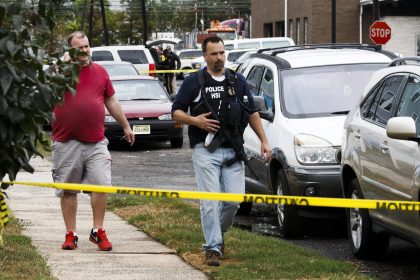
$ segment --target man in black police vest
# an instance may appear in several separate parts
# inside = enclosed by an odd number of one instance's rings
[[[177,122],[189,125],[188,130],[190,145],[193,150],[193,161],[196,175],[198,190],[206,192],[239,193],[245,193],[245,180],[244,163],[247,159],[243,149],[243,132],[248,123],[261,141],[261,153],[268,161],[271,157],[271,150],[263,129],[259,115],[254,108],[254,102],[245,78],[241,75],[224,68],[224,64],[226,59],[223,40],[218,37],[211,37],[205,39],[202,45],[203,55],[207,63],[207,67],[188,77],[183,83],[177,95],[172,108],[173,119]],[[204,247],[206,263],[211,266],[220,266],[220,257],[224,254],[224,234],[231,225],[236,212],[239,207],[239,203],[202,200],[200,204],[201,220],[205,241]],[[190,109],[190,115],[186,114]]]

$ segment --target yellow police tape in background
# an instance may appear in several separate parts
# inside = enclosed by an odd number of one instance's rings
[[[63,183],[55,183],[16,181],[14,182],[2,182],[21,185],[32,186],[55,188],[70,190],[76,190],[94,192],[110,193],[134,195],[153,197],[161,197],[199,200],[213,200],[237,202],[250,202],[272,204],[280,204],[302,206],[316,206],[333,207],[356,208],[381,209],[386,210],[420,211],[420,202],[404,201],[393,201],[379,200],[357,199],[311,197],[289,196],[266,195],[248,194],[217,193],[190,191],[180,191],[159,189],[141,188],[118,186],[109,186]]]
[[[3,240],[2,235],[3,237],[3,232],[4,228],[7,223],[9,219],[8,214],[8,208],[5,199],[5,193],[3,193],[0,189],[0,246],[4,245],[3,244]]]

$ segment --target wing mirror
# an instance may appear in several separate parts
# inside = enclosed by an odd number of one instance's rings
[[[417,137],[416,126],[414,119],[411,117],[393,117],[388,120],[386,130],[387,136],[394,139],[405,140],[410,140],[414,141],[419,142],[419,138]]]
[[[265,119],[271,122],[274,120],[274,113],[266,107],[266,104],[264,98],[261,96],[254,96],[254,101],[255,107],[259,114],[262,119]]]

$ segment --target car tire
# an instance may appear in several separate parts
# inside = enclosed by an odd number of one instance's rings
[[[384,256],[389,246],[389,240],[390,236],[386,234],[382,234],[374,233],[372,229],[372,221],[370,217],[368,209],[358,208],[346,208],[347,226],[348,237],[352,251],[355,257],[361,259],[372,259],[382,257]],[[355,199],[363,199],[363,194],[358,181],[356,178],[351,181],[349,190],[346,198]]]
[[[248,216],[250,213],[252,209],[253,203],[251,202],[244,202],[240,203],[240,206],[237,211],[237,215],[239,215]]]
[[[181,138],[174,138],[170,139],[171,147],[174,148],[182,148],[183,144],[183,137],[179,137]]]
[[[280,233],[286,238],[291,238],[295,239],[303,237],[303,227],[301,218],[298,215],[296,206],[277,204],[275,207],[275,214],[276,220],[278,224]],[[275,185],[274,184],[276,195],[291,195],[288,184],[286,175],[284,170],[280,169],[276,174]]]

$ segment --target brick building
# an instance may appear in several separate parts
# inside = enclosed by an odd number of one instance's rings
[[[286,36],[293,38],[296,44],[328,43],[333,41],[332,8],[332,0],[251,0],[251,37],[259,37]],[[383,48],[407,55],[420,55],[420,0],[379,0],[380,12],[380,20],[386,21],[391,28],[391,40]],[[335,43],[372,43],[369,37],[369,28],[373,21],[373,0],[335,0],[336,8]],[[285,2],[287,2],[287,32],[285,32]]]

